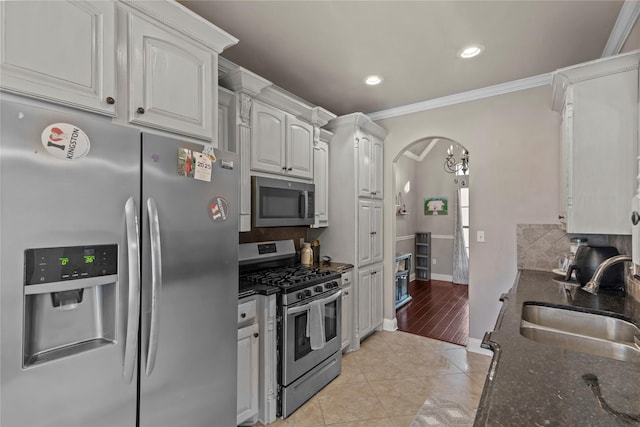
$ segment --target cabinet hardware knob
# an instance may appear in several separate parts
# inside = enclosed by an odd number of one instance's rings
[[[112,97],[107,97],[106,100],[107,104],[111,105],[115,104],[115,99]]]
[[[291,167],[286,170],[291,171],[292,171],[292,168]]]
[[[259,333],[254,333],[253,336],[257,338],[258,336],[259,338]]]
[[[138,107],[140,108],[136,108],[138,109],[136,110],[138,114],[143,114],[145,113],[145,109],[141,107]]]
[[[559,216],[558,214],[558,219],[561,220],[565,219],[565,215],[561,214]]]
[[[345,292],[345,295],[348,296],[349,294],[349,292]]]
[[[632,223],[634,226],[638,224],[640,221],[640,213],[637,212],[639,211],[633,211],[631,218]]]
[[[286,170],[287,169],[286,166],[281,168],[283,169],[281,170]]]
[[[246,318],[246,313],[241,313],[240,317],[242,318]]]

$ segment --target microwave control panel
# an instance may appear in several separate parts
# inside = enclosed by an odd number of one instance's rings
[[[61,247],[29,249],[25,250],[25,285],[31,285],[71,280],[84,279],[94,277],[117,274],[118,250],[118,244],[105,245]]]

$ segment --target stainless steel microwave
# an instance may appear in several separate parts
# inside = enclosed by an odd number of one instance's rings
[[[315,198],[315,185],[293,181],[252,176],[252,215],[254,227],[269,227],[302,226],[314,224]]]

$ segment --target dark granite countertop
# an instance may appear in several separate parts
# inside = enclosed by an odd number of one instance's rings
[[[346,263],[342,263],[336,262],[330,261],[332,262],[321,262],[313,266],[321,269],[319,270],[324,270],[334,272],[343,273],[350,270],[354,268],[354,265]]]
[[[494,331],[486,335],[483,344],[488,344],[494,352],[491,365],[485,384],[474,426],[604,426],[631,425],[619,417],[615,417],[602,408],[591,389],[581,377],[586,374],[597,375],[603,399],[613,411],[640,416],[640,365],[557,348],[533,341],[520,335],[520,326],[523,302],[538,302],[544,305],[561,305],[584,311],[603,311],[640,324],[640,304],[631,297],[622,297],[604,293],[594,296],[574,286],[567,287],[568,291],[556,280],[557,276],[550,272],[523,270],[518,275],[514,288],[502,296],[503,304]]]
[[[249,283],[243,283],[241,282],[239,286],[239,293],[238,297],[239,299],[243,298],[257,294],[262,295],[270,295],[278,293],[280,291],[278,287],[261,284]]]

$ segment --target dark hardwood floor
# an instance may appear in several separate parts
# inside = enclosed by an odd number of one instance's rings
[[[396,315],[399,330],[439,340],[466,346],[468,335],[468,286],[454,284],[450,282],[431,280],[429,281],[414,281],[410,283],[409,290],[412,300],[397,310]]]

